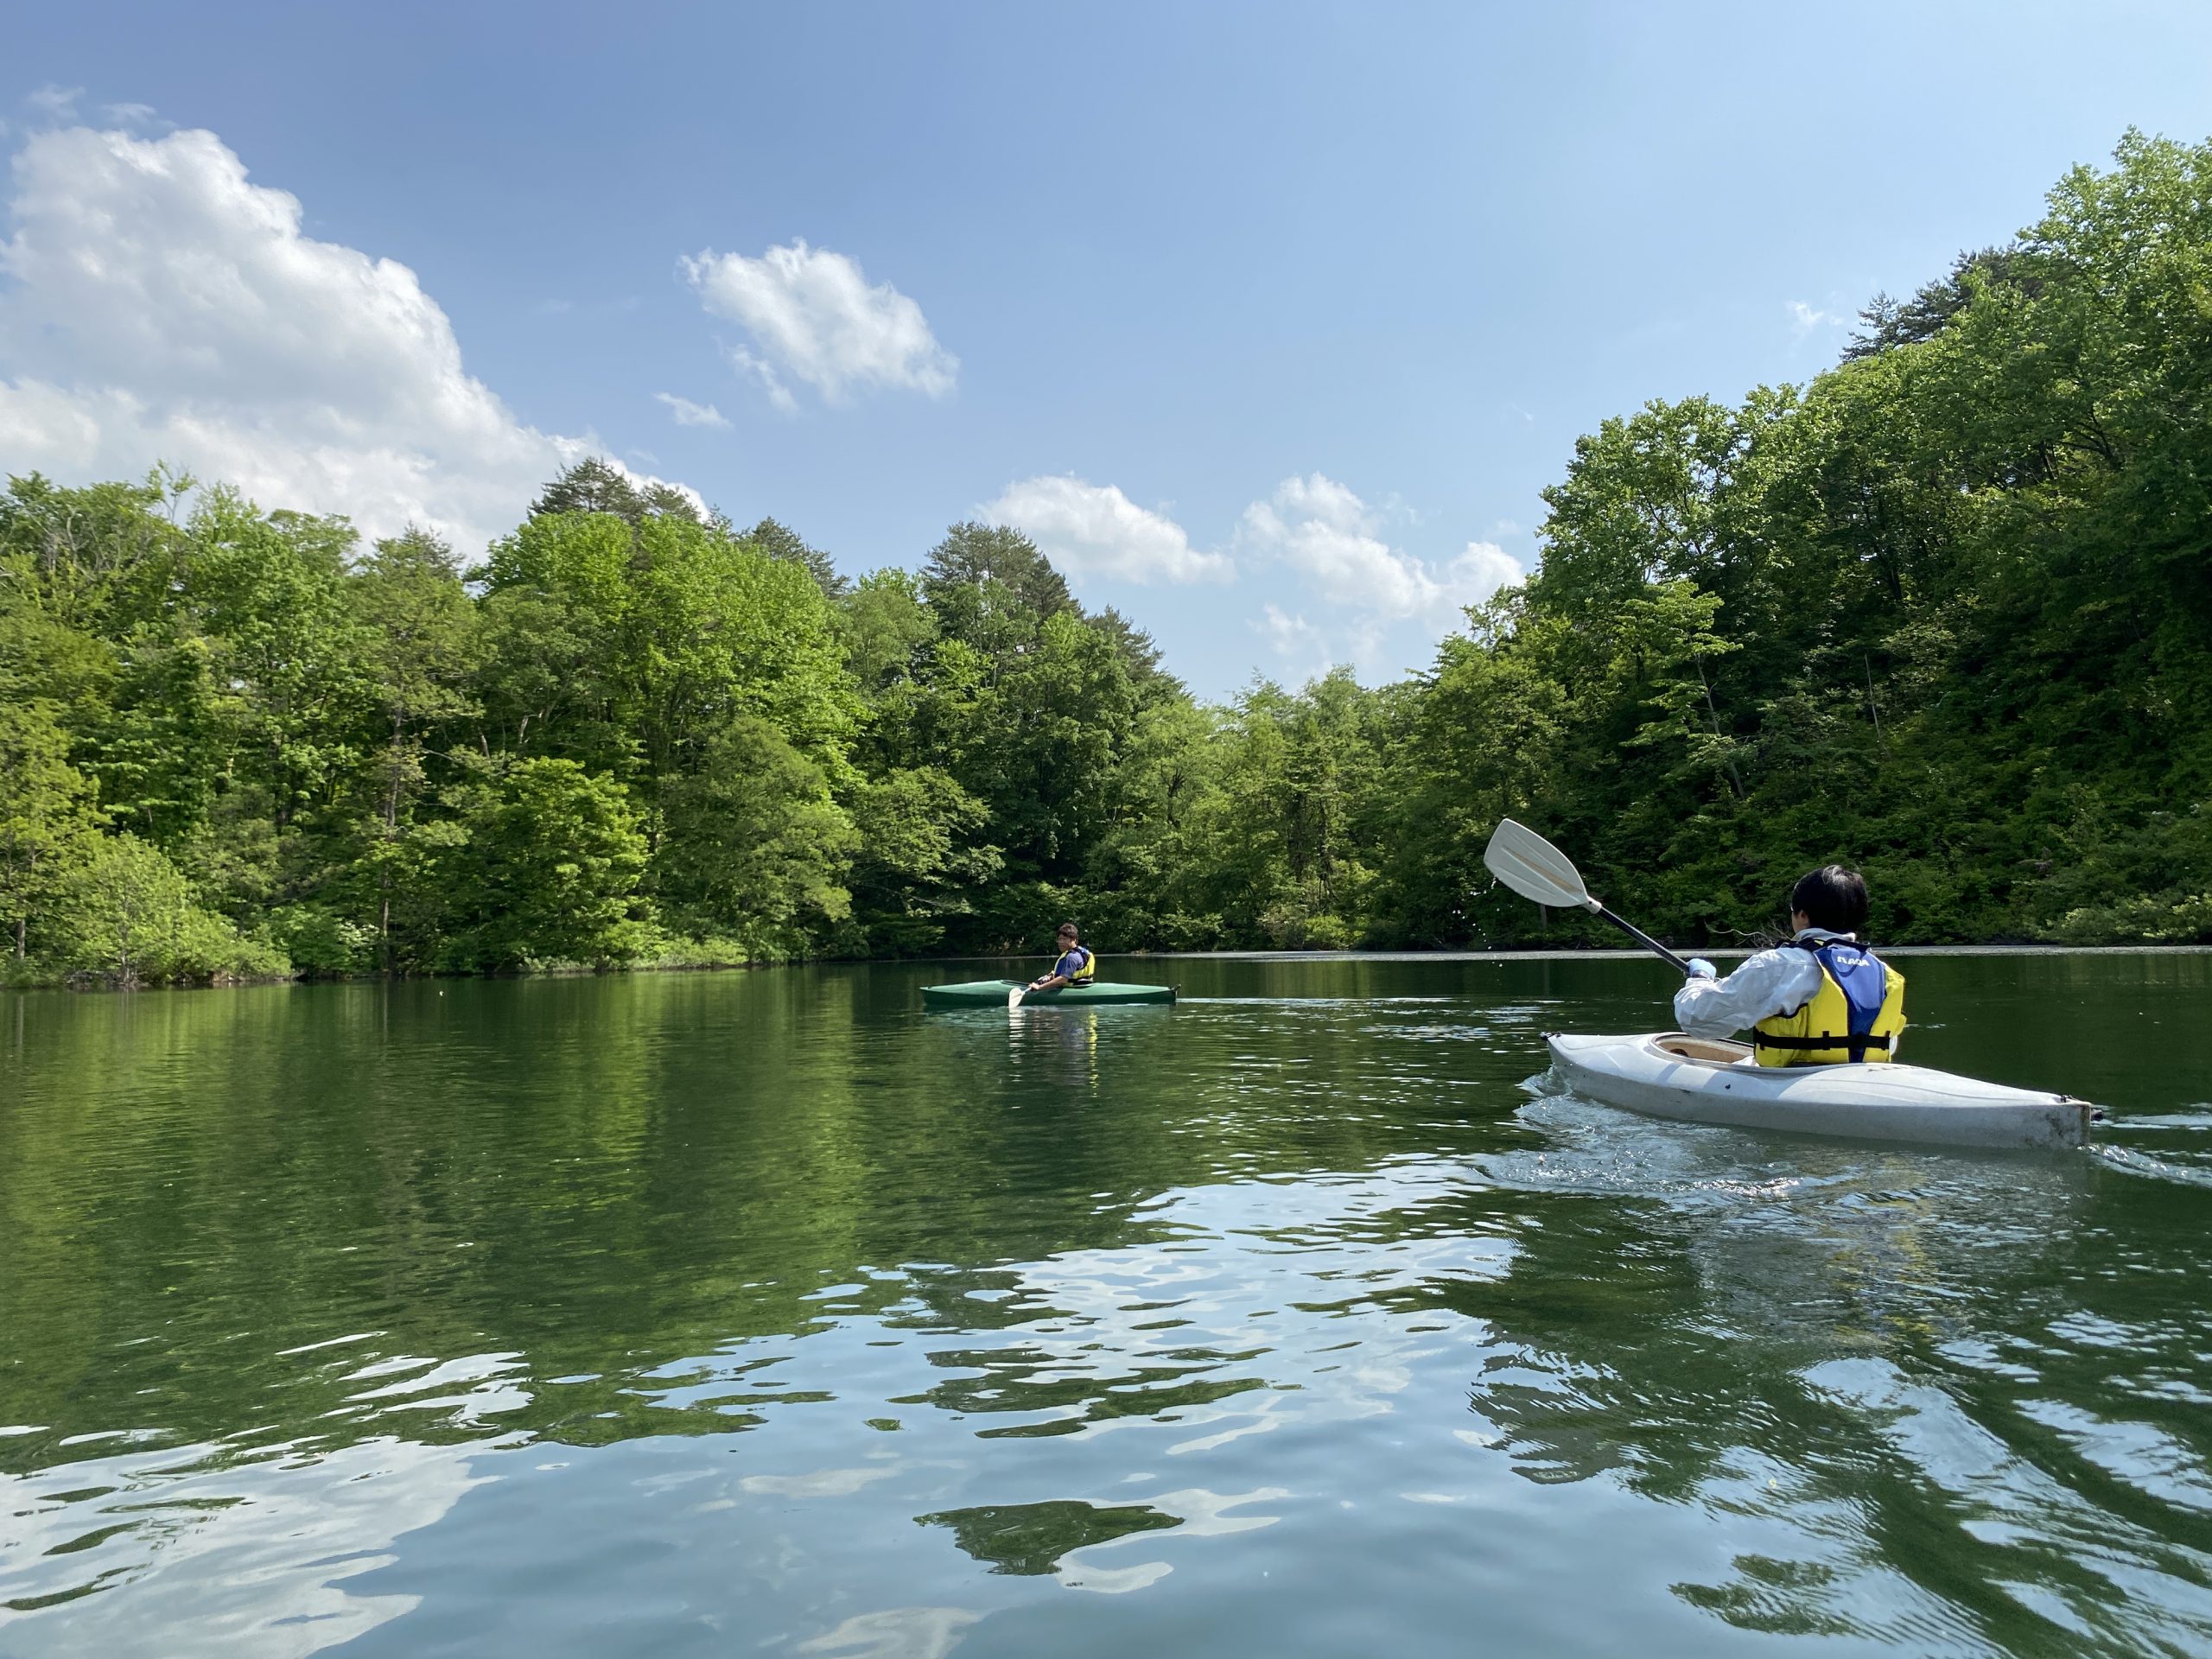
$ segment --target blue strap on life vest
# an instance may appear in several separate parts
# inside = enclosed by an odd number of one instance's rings
[[[1863,1036],[1871,1033],[1887,995],[1887,976],[1885,966],[1861,944],[1846,938],[1819,941],[1805,940],[1797,942],[1821,963],[1844,995],[1848,1012],[1848,1034]]]

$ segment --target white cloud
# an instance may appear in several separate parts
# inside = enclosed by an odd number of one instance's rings
[[[1285,480],[1270,499],[1248,506],[1238,531],[1238,543],[1258,556],[1287,563],[1319,597],[1333,606],[1387,621],[1420,620],[1450,623],[1463,607],[1486,599],[1500,587],[1522,579],[1519,563],[1492,543],[1469,543],[1463,552],[1439,568],[1387,544],[1377,534],[1376,515],[1351,489],[1318,473]]]
[[[742,325],[753,342],[731,353],[739,369],[758,377],[780,407],[794,403],[785,376],[804,382],[830,403],[842,402],[853,389],[906,388],[935,397],[947,395],[956,382],[958,360],[938,344],[918,304],[888,283],[869,286],[858,264],[847,256],[798,241],[771,248],[760,258],[709,251],[681,260],[681,268],[708,311]]]
[[[1808,333],[1816,328],[1841,327],[1852,321],[1846,314],[1817,308],[1802,301],[1792,300],[1786,303],[1796,329],[1800,333]]]
[[[729,347],[728,356],[732,364],[741,373],[760,381],[773,406],[787,412],[796,410],[797,400],[769,363],[741,346]]]
[[[1289,614],[1272,602],[1263,604],[1261,616],[1249,625],[1263,638],[1291,679],[1310,679],[1326,673],[1336,656],[1325,633],[1301,613]]]
[[[1255,626],[1285,657],[1301,658],[1320,645],[1324,658],[1377,667],[1385,657],[1386,628],[1416,626],[1431,641],[1460,622],[1462,610],[1523,579],[1525,574],[1517,560],[1491,542],[1471,542],[1449,561],[1435,565],[1391,546],[1379,537],[1378,514],[1348,487],[1318,473],[1285,480],[1270,499],[1248,506],[1238,529],[1236,543],[1251,562],[1287,565],[1331,611],[1331,626],[1325,630],[1269,605]]]
[[[1105,577],[1141,583],[1179,583],[1225,579],[1234,573],[1232,562],[1222,554],[1193,550],[1183,528],[1166,516],[1136,505],[1116,486],[1098,486],[1071,476],[1039,476],[1014,483],[980,512],[988,521],[1022,530],[1065,573],[1075,579]]]
[[[1327,666],[1331,652],[1320,639],[1320,629],[1305,619],[1305,613],[1291,615],[1280,606],[1270,601],[1259,608],[1259,620],[1252,624],[1274,650],[1275,657],[1293,657]]]
[[[1440,584],[1454,611],[1487,601],[1502,589],[1522,583],[1527,574],[1518,560],[1494,543],[1471,542],[1440,570]]]
[[[74,118],[76,101],[84,96],[84,87],[63,87],[55,84],[47,84],[37,88],[27,95],[23,101],[41,117],[53,121],[67,121]]]
[[[680,426],[728,429],[732,423],[712,404],[701,404],[671,393],[663,391],[653,394],[656,398],[668,407],[676,423]]]
[[[1318,645],[1319,632],[1302,614],[1290,615],[1271,602],[1264,605],[1262,618],[1254,625],[1279,652],[1288,654],[1300,648],[1311,648]]]
[[[35,134],[12,159],[11,237],[0,249],[0,453],[10,467],[73,480],[134,475],[162,460],[240,487],[265,505],[348,513],[372,537],[419,522],[447,536],[467,557],[514,524],[544,480],[598,446],[595,439],[549,435],[520,423],[499,397],[465,371],[450,321],[406,265],[302,235],[301,203],[288,193],[250,182],[242,162],[212,132],[183,130],[154,140],[79,128]]]

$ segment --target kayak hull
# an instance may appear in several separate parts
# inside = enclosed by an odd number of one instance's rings
[[[1174,987],[1107,982],[1025,994],[1022,1007],[1089,1007],[1140,1004],[1171,1004],[1177,999]],[[925,1009],[989,1006],[1006,1007],[1011,991],[1027,982],[1001,979],[924,987],[922,995]]]
[[[1649,1116],[1707,1124],[1885,1141],[1993,1147],[2064,1147],[2082,1146],[2089,1138],[2093,1107],[2067,1096],[2016,1089],[1916,1066],[1891,1063],[1777,1068],[1757,1066],[1747,1045],[1666,1033],[1622,1036],[1549,1035],[1547,1039],[1558,1077],[1576,1095]]]

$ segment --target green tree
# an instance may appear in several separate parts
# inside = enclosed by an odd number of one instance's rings
[[[613,515],[574,513],[534,518],[494,548],[487,575],[487,604],[493,611],[485,704],[518,747],[534,721],[543,734],[533,741],[639,783],[649,800],[657,800],[659,780],[690,771],[712,738],[740,713],[770,719],[793,745],[833,775],[842,772],[844,747],[858,715],[829,604],[805,571],[687,517],[662,515],[632,525]]]
[[[69,740],[56,721],[54,706],[43,701],[0,698],[0,921],[12,936],[12,952],[18,973],[24,970],[33,924],[48,917],[64,888],[68,872],[90,861],[99,830],[91,785],[68,761]]]
[[[634,525],[653,517],[675,517],[703,523],[704,519],[693,499],[679,489],[658,481],[639,480],[605,457],[587,457],[572,464],[543,492],[530,511],[533,518],[575,514],[608,514]]]
[[[772,518],[764,518],[740,537],[772,558],[799,566],[809,573],[826,598],[835,601],[849,591],[851,585],[837,570],[831,556],[809,544],[794,531]]]
[[[791,746],[774,726],[759,715],[741,715],[709,744],[696,770],[669,785],[665,798],[664,836],[653,858],[657,891],[664,902],[677,912],[774,955],[804,954],[850,914],[850,901],[842,878],[860,842],[851,820],[834,800],[822,771]]]
[[[204,821],[162,841],[201,890],[220,896],[226,912],[248,924],[273,906],[310,897],[341,871],[348,801],[373,741],[372,689],[365,668],[371,639],[351,613],[346,578],[357,537],[346,521],[276,510],[264,514],[236,494],[217,488],[193,512],[179,598],[177,696],[160,705],[166,719],[203,720],[213,743],[194,746],[219,763]],[[201,662],[204,683],[191,677]]]
[[[72,864],[63,879],[45,951],[66,972],[99,975],[122,987],[176,980],[201,980],[286,971],[289,964],[278,951],[241,938],[226,921],[194,904],[184,877],[159,849],[127,834],[94,837],[84,859]]]
[[[417,823],[431,779],[432,744],[480,712],[469,689],[480,656],[478,618],[451,548],[426,531],[413,530],[381,542],[353,571],[350,586],[354,614],[365,631],[367,680],[383,741],[379,754],[365,772],[368,791],[352,870],[373,893],[377,964],[387,972],[430,957],[442,901],[435,891],[438,865],[454,842],[451,826],[443,820]],[[316,953],[335,968],[346,957],[326,947]],[[319,937],[342,940],[344,933],[326,929]]]
[[[868,574],[849,588],[837,610],[837,626],[848,668],[864,697],[874,702],[913,685],[928,670],[928,650],[938,638],[937,619],[925,603],[918,579],[902,570],[887,569]]]
[[[855,791],[851,810],[858,842],[849,880],[859,950],[905,955],[937,948],[950,926],[965,923],[976,913],[973,895],[998,877],[1003,862],[999,849],[977,839],[988,825],[988,810],[945,772],[927,766],[898,769],[864,782]]]
[[[1014,869],[1059,883],[1079,877],[1085,855],[1109,823],[1112,772],[1133,728],[1137,698],[1112,640],[1066,611],[1046,617],[1031,646],[1009,665],[976,706],[975,719],[989,738],[967,756],[965,784],[990,806],[994,836],[1002,841]]]
[[[562,758],[539,758],[512,765],[474,813],[467,846],[457,861],[461,910],[451,950],[458,966],[509,969],[541,959],[617,964],[641,954],[649,940],[648,908],[638,893],[647,860],[646,844],[624,786]]]
[[[1065,582],[1026,535],[1012,528],[967,522],[954,525],[925,560],[921,578],[922,593],[936,616],[940,634],[973,648],[990,664],[995,678],[1033,644],[1048,619],[1077,612]]]

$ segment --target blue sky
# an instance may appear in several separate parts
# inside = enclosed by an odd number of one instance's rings
[[[1853,313],[1878,288],[1908,293],[1963,249],[2009,237],[2069,165],[2103,159],[2128,125],[2193,140],[2212,132],[2212,9],[2195,6],[890,6],[575,8],[453,5],[43,7],[14,18],[0,97],[13,173],[0,229],[0,469],[108,476],[168,455],[283,504],[351,512],[372,531],[425,518],[473,552],[521,512],[537,479],[583,447],[692,487],[741,522],[773,513],[855,570],[918,561],[950,521],[985,512],[1031,528],[1093,601],[1124,608],[1204,694],[1350,659],[1370,682],[1423,664],[1460,604],[1535,563],[1541,499],[1582,431],[1643,401],[1807,378],[1833,359]]]

